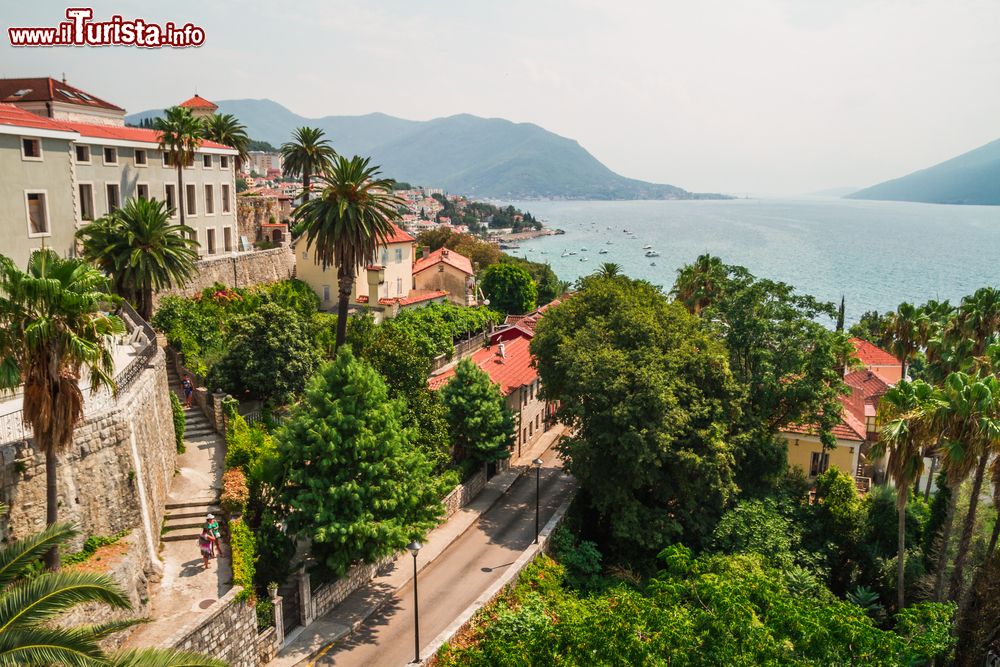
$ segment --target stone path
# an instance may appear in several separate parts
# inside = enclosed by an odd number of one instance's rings
[[[557,426],[545,433],[523,457],[512,461],[512,468],[494,477],[474,501],[430,533],[419,555],[422,645],[428,644],[489,586],[533,539],[535,486],[534,474],[530,472],[530,461],[540,456],[545,460],[541,473],[541,520],[543,525],[573,486],[550,447],[564,434],[564,427]],[[401,665],[413,658],[412,611],[412,556],[403,552],[389,568],[338,606],[290,639],[269,667],[290,667],[294,665]]]
[[[148,615],[155,621],[140,627],[129,639],[130,646],[162,646],[162,642],[176,633],[181,627],[189,624],[231,588],[232,575],[227,544],[223,544],[223,556],[212,561],[208,570],[204,570],[197,539],[208,511],[220,515],[218,505],[225,454],[225,441],[213,429],[199,409],[186,409],[185,452],[178,456],[178,470],[172,482],[167,503],[160,555],[165,570],[154,594]],[[180,392],[180,380],[168,362],[168,381],[173,391]]]

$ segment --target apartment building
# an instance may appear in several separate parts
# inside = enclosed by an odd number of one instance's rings
[[[123,126],[124,110],[119,109],[121,123],[115,124],[107,103],[74,88],[74,102],[60,100],[58,107],[50,100],[31,99],[42,81],[67,100],[53,79],[0,79],[0,94],[14,90],[0,99],[0,225],[4,231],[0,251],[23,267],[33,249],[45,246],[69,256],[76,251],[75,234],[78,228],[119,208],[128,198],[141,197],[165,201],[179,223],[178,173],[166,153],[160,150],[158,131]],[[239,244],[236,216],[235,185],[235,150],[206,140],[183,172],[185,223],[190,229],[189,235],[200,243],[199,254],[204,258],[237,251]],[[68,112],[62,108],[74,104],[79,108]]]

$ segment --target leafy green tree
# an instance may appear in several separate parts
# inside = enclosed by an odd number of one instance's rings
[[[860,570],[865,568],[861,546],[866,516],[865,508],[852,477],[832,467],[816,478],[816,490],[817,504],[809,514],[810,518],[807,528],[807,545],[816,551],[825,552],[830,576],[830,587],[835,593],[843,595]]]
[[[559,279],[548,263],[533,262],[523,258],[519,258],[505,254],[501,256],[500,262],[514,265],[525,269],[535,282],[537,291],[537,305],[545,305],[570,290],[570,283]]]
[[[250,140],[246,132],[246,128],[233,114],[223,114],[215,113],[203,121],[203,138],[231,147],[237,151],[235,168],[237,172],[242,171],[242,165],[249,160]]]
[[[250,395],[272,404],[279,404],[290,400],[302,390],[318,364],[318,353],[309,335],[309,325],[293,312],[276,304],[265,304],[251,314],[236,319],[229,332],[230,340],[226,352],[209,374],[209,386],[213,389],[218,387],[237,396]]]
[[[514,419],[499,388],[491,380],[488,374],[467,358],[458,363],[453,377],[440,391],[447,415],[452,441],[456,451],[456,459],[461,460],[468,457],[481,463],[489,463],[508,458],[510,454],[508,447],[514,436]]]
[[[440,501],[447,486],[432,474],[430,461],[412,444],[412,433],[402,425],[402,402],[389,399],[385,383],[374,369],[354,356],[349,347],[341,348],[335,361],[322,367],[308,384],[302,401],[296,405],[275,439],[282,471],[275,489],[283,505],[289,508],[287,524],[291,534],[309,538],[317,561],[340,576],[356,561],[374,562],[401,549],[412,540],[421,538],[434,526],[442,511]]]
[[[207,656],[167,649],[141,649],[106,651],[100,643],[113,634],[143,622],[138,618],[129,618],[88,625],[66,625],[58,620],[60,616],[82,605],[100,605],[121,612],[130,611],[132,607],[127,596],[113,580],[106,576],[87,572],[46,572],[39,574],[32,571],[34,565],[43,554],[50,553],[65,545],[77,533],[70,525],[57,523],[38,533],[4,545],[0,552],[0,665],[72,665],[82,667],[225,667],[223,662]]]
[[[83,244],[83,256],[95,264],[111,277],[116,292],[136,304],[136,309],[145,320],[151,319],[153,311],[153,293],[168,287],[182,287],[194,276],[198,243],[187,235],[181,225],[174,225],[169,222],[170,213],[162,201],[133,198],[126,201],[124,205],[107,216],[82,227],[76,234]]]
[[[782,569],[790,568],[794,560],[794,554],[799,545],[800,536],[796,528],[789,519],[782,514],[773,500],[746,499],[741,501],[723,514],[713,533],[712,545],[715,551],[728,554],[745,553],[757,553],[770,565]]]
[[[314,248],[314,261],[325,270],[331,266],[336,267],[338,288],[338,310],[337,347],[345,341],[349,305],[358,268],[374,261],[378,249],[392,233],[392,223],[400,218],[398,210],[403,201],[391,193],[391,180],[380,178],[377,166],[369,166],[370,158],[336,156],[332,166],[320,178],[323,189],[317,198],[307,201],[295,210],[294,219],[305,238],[306,250]]]
[[[702,322],[648,283],[621,278],[609,279],[593,276],[584,280],[579,292],[540,319],[530,348],[535,355],[545,397],[559,403],[559,420],[575,429],[575,436],[560,444],[566,469],[576,477],[612,540],[623,549],[648,555],[682,538],[693,544],[705,544],[736,486],[733,481],[734,453],[728,438],[729,424],[738,418],[741,397],[729,371],[725,348]]]
[[[787,469],[786,443],[776,434],[790,423],[816,425],[821,440],[826,448],[836,446],[831,430],[840,420],[841,408],[840,397],[847,389],[843,382],[842,370],[853,349],[844,334],[832,331],[819,323],[820,318],[834,319],[834,306],[795,292],[788,284],[754,277],[743,267],[718,264],[713,257],[702,257],[694,266],[681,268],[681,275],[710,276],[696,280],[695,304],[701,317],[715,329],[728,347],[730,367],[740,386],[746,389],[747,402],[734,432],[740,434],[742,445],[737,451],[737,482],[745,494],[765,494],[773,489]]]
[[[203,124],[193,116],[189,108],[175,106],[165,110],[163,117],[157,117],[154,121],[154,129],[160,132],[159,146],[170,158],[171,164],[175,167],[177,174],[177,189],[179,218],[181,227],[185,225],[186,206],[185,201],[185,190],[183,182],[183,168],[192,163],[196,153],[202,142]]]
[[[83,416],[85,396],[79,384],[85,371],[91,393],[104,389],[116,390],[114,378],[113,339],[125,332],[124,323],[117,317],[105,313],[116,298],[109,294],[107,280],[103,274],[81,259],[62,259],[53,250],[43,249],[32,253],[25,273],[18,269],[7,257],[0,255],[0,389],[11,391],[23,386],[23,421],[32,428],[35,447],[44,452],[46,471],[46,523],[51,526],[58,520],[57,468],[59,455],[71,445],[76,425]],[[60,563],[57,548],[46,555],[46,565],[51,570],[58,570]]]
[[[525,269],[509,264],[496,264],[483,271],[480,278],[480,286],[486,296],[490,301],[490,306],[495,309],[508,314],[522,314],[531,310],[535,307],[537,296],[537,286],[531,276]]]
[[[311,181],[313,176],[322,174],[331,168],[337,155],[328,139],[324,139],[325,132],[319,128],[305,127],[300,127],[293,132],[292,140],[281,145],[280,150],[283,160],[283,173],[285,177],[296,178],[301,176],[303,189],[302,202],[309,201]]]

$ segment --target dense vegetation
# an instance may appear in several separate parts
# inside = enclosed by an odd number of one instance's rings
[[[462,200],[462,204],[457,204],[443,195],[435,193],[431,196],[444,207],[437,213],[436,221],[440,223],[442,218],[449,218],[453,225],[467,225],[471,231],[475,233],[487,229],[510,229],[514,232],[536,229],[541,229],[541,223],[528,212],[523,212],[510,205],[503,207],[481,202]]]

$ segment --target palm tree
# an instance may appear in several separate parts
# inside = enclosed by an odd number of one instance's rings
[[[107,576],[86,572],[49,572],[33,575],[30,570],[39,557],[57,549],[77,533],[68,525],[60,523],[48,527],[42,532],[5,545],[0,552],[0,665],[44,665],[55,664],[94,667],[223,667],[225,663],[207,656],[167,649],[138,649],[110,652],[103,650],[99,642],[112,634],[141,623],[144,619],[128,619],[92,625],[65,626],[56,621],[59,616],[82,604],[102,604],[117,610],[131,610],[131,603],[114,581]]]
[[[183,107],[172,107],[165,110],[165,118],[155,118],[154,129],[160,132],[159,143],[161,149],[169,155],[177,170],[178,196],[178,206],[181,226],[185,225],[185,197],[183,179],[183,168],[193,162],[195,154],[202,142],[203,124],[193,116],[190,109]]]
[[[250,143],[245,127],[233,114],[220,114],[216,113],[205,119],[203,126],[203,138],[228,146],[236,150],[237,154],[235,167],[237,171],[241,170],[243,164],[249,160],[248,152]]]
[[[174,286],[179,287],[187,283],[194,274],[198,243],[186,235],[182,226],[169,224],[170,213],[163,202],[138,198],[128,199],[120,209],[78,230],[77,237],[82,241],[84,257],[93,262],[112,278],[116,292],[136,304],[137,311],[146,321],[152,317],[154,292]]]
[[[989,345],[1000,332],[1000,290],[992,287],[979,288],[973,295],[964,297],[958,311],[958,327],[973,343],[971,353],[973,357],[981,357],[986,351]]]
[[[53,250],[43,249],[32,254],[25,273],[17,269],[9,259],[0,256],[0,389],[12,390],[23,384],[23,419],[31,426],[36,446],[45,452],[47,520],[49,526],[57,521],[58,502],[57,485],[57,457],[72,441],[75,426],[83,414],[84,396],[79,384],[85,369],[91,393],[105,386],[114,390],[112,346],[112,337],[125,333],[121,319],[103,312],[116,297],[107,293],[107,278],[83,259],[61,259]],[[59,569],[59,552],[54,549],[45,558],[50,570]]]
[[[716,301],[721,295],[728,273],[727,269],[720,259],[708,254],[703,254],[698,257],[693,264],[687,265],[678,270],[678,277],[672,291],[674,297],[684,305],[692,313],[696,315]]]
[[[336,267],[339,299],[336,343],[338,350],[346,337],[347,313],[357,270],[374,260],[378,249],[393,232],[393,222],[401,218],[398,210],[402,200],[392,194],[392,180],[378,177],[379,167],[369,166],[370,158],[354,157],[350,159],[338,155],[329,171],[320,177],[322,188],[318,198],[306,201],[295,210],[294,219],[305,237],[307,250],[315,245],[314,260],[324,271],[331,265]],[[369,295],[370,303],[377,303],[377,295]]]
[[[877,460],[888,453],[887,472],[893,481],[897,496],[898,527],[897,576],[897,610],[905,606],[906,510],[910,487],[919,480],[923,470],[923,448],[935,438],[932,425],[934,387],[922,381],[910,382],[903,380],[887,391],[880,399],[878,421],[883,425],[880,436],[871,449],[872,457]]]
[[[941,392],[942,399],[937,410],[936,418],[943,431],[940,449],[949,487],[956,491],[969,474],[974,472],[969,506],[957,547],[947,599],[955,600],[959,596],[963,582],[964,568],[973,532],[980,494],[992,443],[1000,437],[1000,421],[996,418],[1000,399],[1000,381],[991,376],[973,376],[963,373],[953,373],[948,376]],[[935,594],[938,600],[944,600],[944,579],[947,551],[959,493],[955,492],[951,496],[942,533],[942,543],[935,580]]]
[[[621,265],[616,263],[608,262],[604,262],[599,268],[597,275],[603,278],[615,278],[621,275]]]
[[[885,328],[882,338],[882,343],[887,346],[894,355],[901,360],[901,367],[902,378],[906,378],[907,365],[920,349],[919,344],[920,330],[923,326],[924,316],[920,309],[904,301],[898,307],[896,311],[888,313]]]
[[[309,197],[311,179],[313,175],[322,174],[330,168],[337,155],[327,139],[323,139],[324,133],[320,128],[302,127],[295,130],[292,141],[282,144],[280,149],[283,159],[283,169],[284,175],[292,178],[301,176],[303,187],[303,202],[307,201]]]

